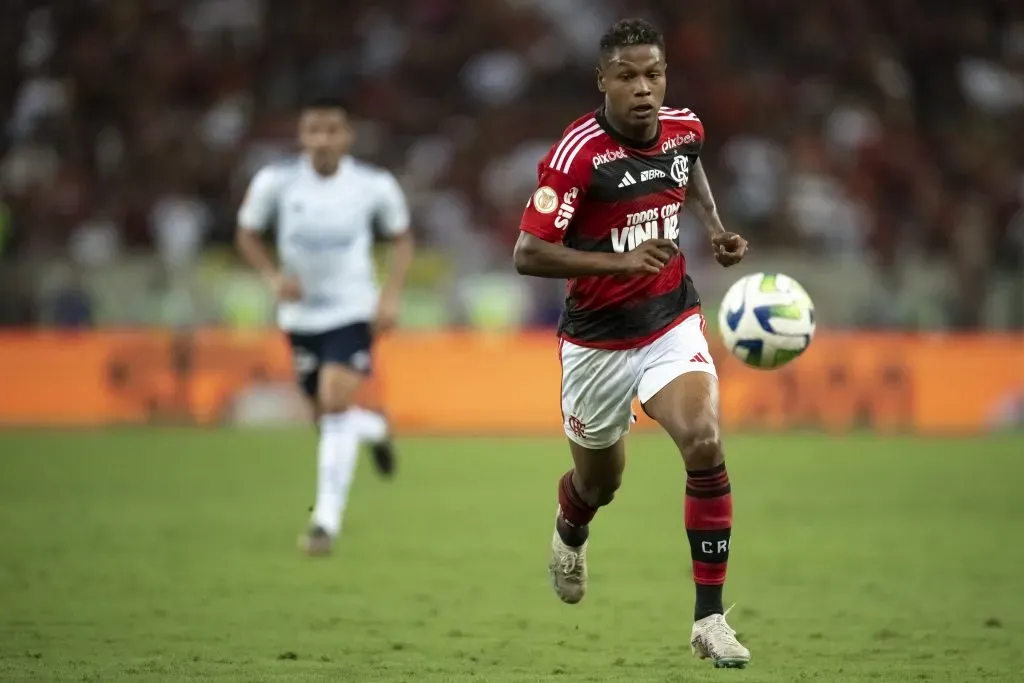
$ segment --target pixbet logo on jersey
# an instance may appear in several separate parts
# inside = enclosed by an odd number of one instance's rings
[[[663,154],[678,147],[685,146],[696,142],[697,138],[696,134],[692,131],[684,135],[677,135],[665,141],[662,145],[661,150]]]
[[[618,253],[623,253],[634,249],[647,240],[663,238],[675,241],[679,237],[678,215],[682,205],[679,201],[626,215],[626,227],[613,229],[611,234],[613,250]]]
[[[592,158],[592,164],[595,169],[602,165],[610,162],[627,158],[627,154],[623,148],[619,147],[613,150],[610,150],[604,153],[595,155]]]

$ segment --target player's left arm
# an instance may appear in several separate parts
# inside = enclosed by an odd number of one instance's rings
[[[728,267],[741,261],[747,252],[748,245],[746,240],[738,234],[726,231],[719,214],[714,197],[700,159],[694,163],[687,199],[693,198],[694,202],[686,202],[693,212],[706,228],[713,247],[715,258],[721,265]]]
[[[401,294],[415,255],[415,245],[410,226],[410,214],[406,198],[396,179],[388,173],[381,180],[381,195],[377,212],[378,226],[382,235],[388,241],[387,272],[381,293],[374,330],[378,333],[387,332],[396,326],[400,310]]]

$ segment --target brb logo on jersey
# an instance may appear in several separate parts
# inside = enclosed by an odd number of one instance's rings
[[[690,172],[689,158],[684,155],[676,155],[673,160],[670,170],[670,175],[675,182],[681,187],[687,186]]]
[[[611,234],[613,250],[618,253],[623,253],[634,249],[647,240],[663,238],[675,241],[679,237],[678,218],[682,203],[674,202],[663,206],[627,214],[625,227],[613,229]]]

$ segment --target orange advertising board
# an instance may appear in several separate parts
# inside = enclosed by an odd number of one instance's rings
[[[863,427],[924,433],[977,432],[1024,421],[1024,335],[921,336],[853,333],[820,335],[805,355],[779,372],[749,370],[720,350],[716,355],[722,386],[722,415],[726,428],[755,429],[811,428],[841,430]],[[0,333],[0,425],[61,425],[142,424],[157,421],[219,424],[234,398],[256,386],[292,381],[290,355],[282,336],[271,332],[245,333],[211,330],[176,334],[166,331],[62,333],[29,331]],[[382,341],[376,353],[377,374],[365,400],[383,402],[398,432],[450,434],[560,434],[559,371],[556,339],[549,333],[502,334],[445,332],[397,334]],[[651,426],[642,415],[639,429]]]

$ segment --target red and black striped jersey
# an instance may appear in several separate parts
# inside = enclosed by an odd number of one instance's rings
[[[539,164],[537,188],[525,209],[520,229],[542,239],[579,250],[625,253],[649,239],[666,238],[678,242],[679,224],[691,172],[703,144],[704,130],[699,118],[688,109],[662,108],[659,113],[659,133],[652,146],[640,149],[618,134],[608,123],[601,109],[573,122]],[[559,326],[559,336],[582,346],[612,349],[634,348],[648,344],[699,309],[700,300],[686,271],[685,257],[681,252],[656,276],[595,276],[569,280],[565,307]]]

